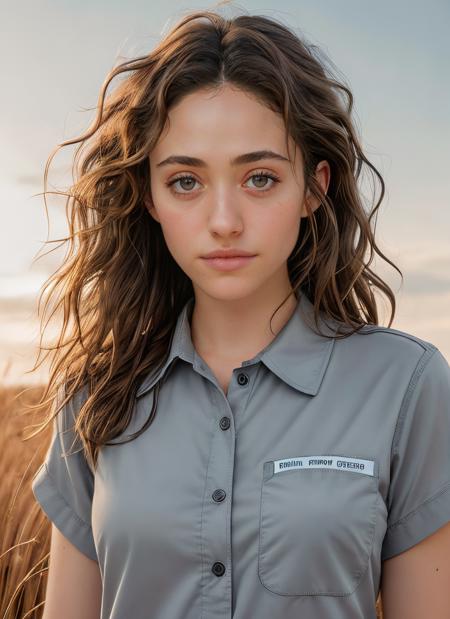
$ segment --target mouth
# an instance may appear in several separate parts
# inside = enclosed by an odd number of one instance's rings
[[[238,255],[240,256],[218,257],[204,257],[203,260],[211,267],[217,270],[228,271],[243,267],[250,263],[257,255]]]

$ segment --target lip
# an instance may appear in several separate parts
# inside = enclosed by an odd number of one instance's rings
[[[248,251],[232,248],[227,249],[221,249],[215,250],[207,254],[202,258],[227,258],[255,256],[250,252],[246,252]]]
[[[252,261],[256,256],[254,255],[238,255],[240,256],[224,257],[204,257],[203,260],[210,266],[215,269],[222,271],[228,271],[243,267]]]

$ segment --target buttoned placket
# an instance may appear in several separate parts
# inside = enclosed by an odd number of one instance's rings
[[[211,401],[215,404],[211,413],[214,417],[214,427],[212,435],[202,508],[201,527],[202,564],[202,610],[201,619],[231,619],[233,606],[232,573],[231,522],[235,445],[238,428],[242,419],[257,372],[256,364],[247,366],[245,361],[242,366],[233,370],[226,396],[211,370],[194,351],[194,368],[210,381]]]
[[[235,462],[236,442],[240,429],[245,427],[245,414],[250,404],[259,373],[264,370],[263,365],[293,388],[310,395],[317,395],[335,342],[319,340],[304,324],[302,319],[294,313],[288,329],[295,330],[295,338],[301,339],[303,355],[294,357],[296,363],[292,363],[293,350],[291,344],[292,338],[286,328],[266,347],[250,360],[243,361],[240,367],[234,368],[226,395],[208,365],[198,354],[192,342],[190,324],[194,299],[190,298],[178,320],[169,353],[162,367],[158,371],[147,376],[137,392],[137,398],[149,391],[160,378],[167,379],[175,364],[177,358],[189,364],[206,386],[208,408],[206,412],[211,418],[208,434],[204,436],[205,446],[205,474],[202,495],[200,520],[198,524],[201,567],[200,592],[200,619],[232,618],[236,593],[233,589],[233,581],[236,586],[232,557],[232,517],[232,513],[233,488],[237,487],[233,480],[235,468],[239,467],[239,462]],[[306,311],[311,314],[312,308],[306,300]]]

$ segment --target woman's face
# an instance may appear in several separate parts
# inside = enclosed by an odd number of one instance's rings
[[[191,280],[195,291],[199,289],[210,296],[224,300],[235,300],[258,292],[284,294],[291,290],[287,268],[287,260],[295,245],[299,234],[301,218],[307,215],[303,201],[304,183],[301,152],[292,140],[289,154],[286,150],[284,121],[280,117],[250,95],[227,84],[218,91],[201,90],[185,97],[169,111],[169,122],[150,155],[151,195],[147,200],[147,207],[152,217],[160,223],[167,246],[175,261]],[[208,252],[227,248],[245,250],[255,256],[237,269],[218,270],[203,258]],[[316,177],[326,193],[329,179],[329,165],[323,160],[317,167]],[[247,155],[259,151],[273,151],[277,156],[267,153],[261,157]],[[289,160],[296,146],[296,163],[294,171]],[[178,157],[193,158],[198,161],[175,161]],[[317,207],[312,198],[307,195],[312,211]]]

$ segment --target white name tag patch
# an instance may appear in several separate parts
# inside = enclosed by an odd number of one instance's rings
[[[334,469],[357,472],[373,476],[374,474],[374,461],[370,460],[331,455],[323,455],[319,456],[308,456],[287,458],[274,461],[274,473],[278,473],[283,471],[295,469],[316,468]]]

